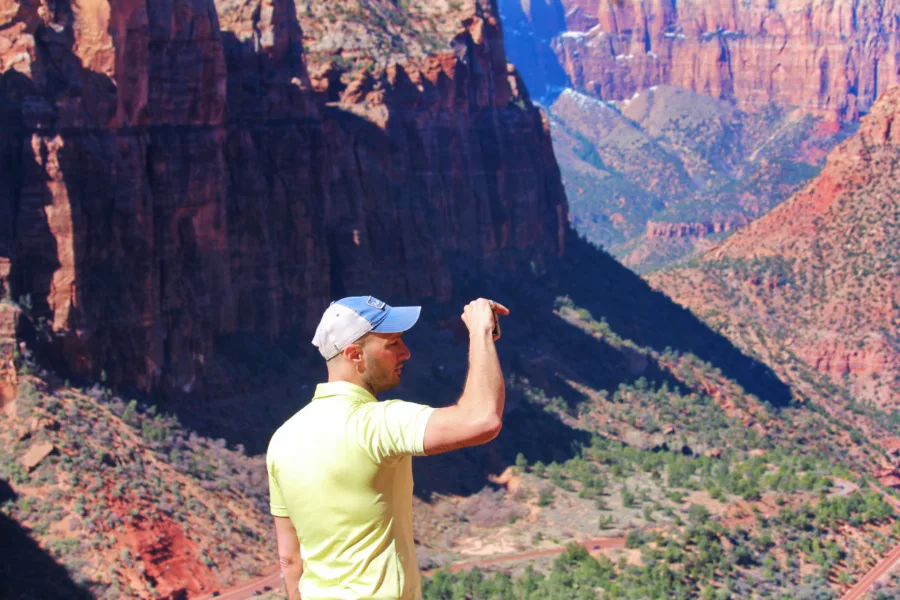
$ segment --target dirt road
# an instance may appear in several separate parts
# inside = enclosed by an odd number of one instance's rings
[[[871,587],[879,578],[890,570],[900,559],[900,544],[891,550],[876,566],[862,577],[842,598],[842,600],[858,600],[864,597]]]
[[[210,600],[214,597],[218,600],[250,600],[257,594],[266,591],[266,587],[279,591],[282,587],[280,572],[276,570],[235,588],[221,592],[218,596],[204,595],[194,600]],[[486,566],[561,554],[565,549],[565,545],[552,548],[462,561],[454,563],[449,566],[450,571],[454,573],[464,570],[468,570],[476,566],[482,568]],[[625,537],[597,538],[577,542],[591,551],[625,547]],[[836,488],[833,493],[844,496],[850,495],[858,490],[857,486],[849,482],[835,479]],[[884,572],[881,572],[855,596],[845,596],[844,600],[860,598],[868,588]],[[725,527],[752,521],[751,516],[743,519],[733,519],[724,523]],[[857,589],[872,574],[881,566],[881,562],[859,582],[848,594]],[[423,576],[432,576],[438,569],[423,571]],[[888,500],[897,505],[897,500],[887,495]],[[899,545],[884,560],[900,550]],[[898,558],[894,558],[885,568],[886,571]]]
[[[280,590],[282,586],[279,570],[266,575],[262,576],[238,587],[221,592],[218,596],[206,595],[200,597],[195,600],[249,600],[265,590],[266,586],[274,590]],[[455,573],[464,570],[469,570],[476,566],[482,568],[490,565],[561,554],[565,550],[565,546],[498,556],[488,558],[474,559],[454,563],[449,566],[450,571]],[[624,547],[625,537],[616,538],[598,538],[577,542],[591,551]],[[436,570],[422,572],[422,576],[431,576]]]
[[[464,570],[469,570],[476,566],[482,568],[486,566],[508,562],[526,560],[534,558],[559,555],[565,550],[565,545],[552,548],[497,556],[487,558],[466,560],[451,564],[448,569],[454,573]],[[597,538],[576,542],[591,551],[624,547],[626,537],[617,537],[615,538]],[[423,572],[423,576],[431,576],[439,569],[434,569]]]
[[[194,600],[204,600],[216,598],[214,600],[248,600],[265,591],[271,590],[283,590],[283,586],[280,575],[280,570],[276,570],[268,574],[255,579],[238,587],[221,592],[214,596],[215,592],[198,597]]]
[[[900,544],[894,548],[853,586],[847,591],[841,600],[857,600],[863,598],[870,588],[878,579],[889,571],[900,559]],[[881,489],[873,484],[869,484],[871,488],[881,493],[884,497],[896,510],[900,510],[900,502],[895,498],[886,493]]]

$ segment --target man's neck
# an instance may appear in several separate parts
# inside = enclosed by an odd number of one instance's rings
[[[369,392],[372,396],[377,398],[376,394],[357,374],[335,373],[329,372],[328,381],[329,383],[342,381],[354,384]]]

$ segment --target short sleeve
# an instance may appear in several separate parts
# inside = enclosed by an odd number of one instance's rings
[[[368,403],[361,406],[355,415],[358,442],[377,463],[387,458],[404,455],[423,455],[425,432],[428,420],[435,409],[430,406],[398,400]]]
[[[270,501],[270,511],[272,515],[280,517],[288,517],[289,513],[276,477],[274,459],[269,455],[267,458],[267,466]]]

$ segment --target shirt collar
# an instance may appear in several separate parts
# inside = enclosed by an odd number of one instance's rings
[[[317,385],[313,400],[323,399],[336,396],[350,396],[364,402],[377,402],[377,399],[369,392],[363,388],[355,384],[345,381],[335,381],[333,382],[321,383]]]

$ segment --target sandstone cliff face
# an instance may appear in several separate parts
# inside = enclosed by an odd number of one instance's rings
[[[539,48],[551,44],[571,86],[604,99],[623,99],[652,85],[669,84],[719,98],[732,99],[744,110],[754,110],[772,102],[780,106],[799,106],[810,113],[838,120],[854,120],[871,106],[877,96],[898,80],[898,21],[900,4],[891,0],[838,0],[826,3],[809,0],[753,0],[749,2],[652,0],[648,2],[601,0],[549,0],[550,8],[565,14],[565,26],[550,34],[528,20],[528,11],[516,10],[517,0],[502,3],[511,28],[520,34],[511,40],[511,60],[540,53]]]
[[[900,215],[897,211],[897,169],[900,164],[900,135],[895,124],[900,112],[900,88],[892,88],[881,97],[861,123],[859,132],[832,151],[821,174],[788,200],[705,255],[699,266],[653,277],[652,282],[681,303],[701,314],[711,309],[731,316],[719,323],[737,343],[770,361],[784,363],[792,355],[851,390],[855,397],[894,407],[900,402],[900,338],[900,270],[897,259],[900,240]]]
[[[222,379],[218,342],[234,333],[259,334],[273,340],[298,332],[303,340],[330,298],[347,293],[373,293],[391,297],[447,299],[453,283],[446,256],[459,254],[474,262],[516,265],[561,251],[567,209],[546,125],[504,57],[501,29],[492,2],[471,3],[446,21],[454,36],[434,53],[353,74],[341,56],[304,56],[305,43],[320,48],[327,40],[305,40],[297,8],[291,0],[258,0],[214,5],[212,0],[43,2],[0,0],[0,14],[9,25],[0,31],[0,169],[0,261],[10,262],[9,275],[0,277],[14,298],[31,296],[32,322],[52,332],[54,353],[77,373],[97,378],[103,371],[112,383],[177,394],[207,391]]]

